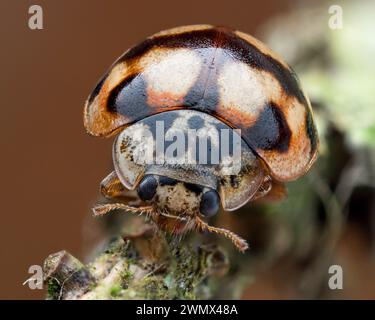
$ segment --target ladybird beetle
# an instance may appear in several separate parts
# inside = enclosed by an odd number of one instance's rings
[[[89,135],[107,137],[117,135],[113,147],[114,171],[101,182],[101,194],[110,199],[123,199],[115,203],[97,205],[94,209],[95,215],[102,215],[114,209],[123,209],[129,212],[145,213],[163,230],[176,234],[182,234],[190,230],[207,231],[223,235],[230,239],[241,252],[248,248],[247,242],[231,231],[211,226],[204,220],[215,215],[221,207],[226,211],[236,210],[250,201],[261,197],[282,198],[286,194],[284,182],[296,179],[307,172],[316,159],[318,146],[318,138],[308,97],[304,94],[293,70],[275,53],[258,40],[245,33],[227,28],[208,25],[194,25],[175,28],[157,33],[136,46],[128,50],[114,63],[89,96],[84,107],[84,125]],[[198,149],[200,154],[220,150],[217,161],[169,163],[161,161],[141,162],[142,155],[155,155],[155,142],[159,124],[163,124],[165,136],[176,135],[179,131],[184,136],[195,130],[196,135],[210,137],[209,145]],[[230,156],[221,156],[224,130],[232,139]],[[190,147],[186,147],[182,159],[194,160],[189,149],[196,144],[192,143]],[[234,145],[238,146],[240,162],[236,163]],[[235,166],[237,171],[227,170]]]

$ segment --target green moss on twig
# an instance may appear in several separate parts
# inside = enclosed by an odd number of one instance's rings
[[[109,243],[108,247],[92,262],[86,266],[80,265],[74,257],[64,252],[66,259],[52,259],[53,255],[46,259],[46,263],[52,271],[45,276],[48,284],[48,299],[55,299],[187,299],[210,298],[214,292],[208,287],[210,283],[207,279],[219,275],[214,270],[223,267],[224,272],[219,273],[223,276],[228,269],[228,260],[223,258],[218,265],[212,258],[213,254],[219,257],[225,257],[224,253],[216,246],[199,246],[194,248],[187,240],[180,242],[172,237],[166,237],[164,233],[154,230],[149,232],[150,225],[141,226],[148,232],[140,232],[129,234],[125,233],[124,238],[119,237]],[[68,268],[63,264],[72,261],[85,271],[85,279],[90,279],[90,282],[82,282],[78,276],[72,280],[68,289],[64,287],[64,281],[73,275],[71,271],[65,274],[65,270],[74,270],[73,266]],[[54,280],[54,270],[59,270],[59,276],[63,285]],[[81,281],[85,287],[81,288]]]

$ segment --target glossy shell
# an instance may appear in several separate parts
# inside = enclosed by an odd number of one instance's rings
[[[249,35],[222,27],[215,27],[207,25],[197,25],[176,28],[161,32],[150,37],[140,44],[125,52],[112,66],[90,95],[85,106],[84,121],[87,132],[95,136],[109,136],[115,134],[121,128],[153,114],[176,109],[192,109],[211,114],[233,128],[241,129],[241,136],[247,143],[263,160],[276,180],[285,181],[296,179],[307,171],[316,158],[318,142],[317,132],[313,121],[311,107],[308,99],[301,89],[297,77],[288,65],[262,43]]]

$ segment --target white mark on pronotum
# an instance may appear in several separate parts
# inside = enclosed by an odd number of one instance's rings
[[[331,16],[329,17],[328,24],[329,28],[333,30],[338,30],[343,28],[343,8],[339,5],[332,5],[328,8],[328,12]]]
[[[241,167],[241,129],[233,129],[233,134],[230,134],[230,129],[217,129],[209,126],[198,129],[189,129],[186,131],[179,126],[174,126],[166,129],[164,121],[156,121],[155,128],[155,140],[153,140],[153,133],[145,126],[133,126],[132,137],[134,144],[134,149],[132,152],[133,161],[139,165],[150,164],[179,164],[194,165],[199,164],[208,165],[206,164],[217,165],[222,164],[225,172],[229,175],[238,173]]]
[[[331,267],[330,265],[328,272],[331,276],[330,276],[328,281],[328,285],[331,290],[334,290],[343,289],[343,270],[341,266],[339,265],[332,265]]]
[[[28,13],[32,16],[30,16],[28,21],[28,25],[31,30],[42,30],[43,28],[43,10],[41,6],[39,5],[31,5],[28,10]]]

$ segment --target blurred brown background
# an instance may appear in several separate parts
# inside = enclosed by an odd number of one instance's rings
[[[44,1],[2,0],[0,4],[1,64],[1,161],[2,174],[1,195],[2,201],[0,231],[0,299],[23,298],[44,298],[44,291],[31,289],[21,284],[29,276],[27,272],[30,265],[40,264],[48,254],[63,249],[69,250],[75,256],[83,258],[83,228],[96,224],[90,216],[90,207],[97,198],[99,182],[110,170],[111,141],[87,136],[84,131],[82,120],[82,112],[84,101],[99,78],[116,58],[125,50],[145,37],[160,30],[180,25],[203,23],[226,25],[253,34],[257,34],[257,27],[273,14],[289,10],[291,6],[290,1],[198,1],[104,1],[94,0]],[[28,26],[28,7],[33,4],[41,5],[44,12],[44,30],[30,30]]]

